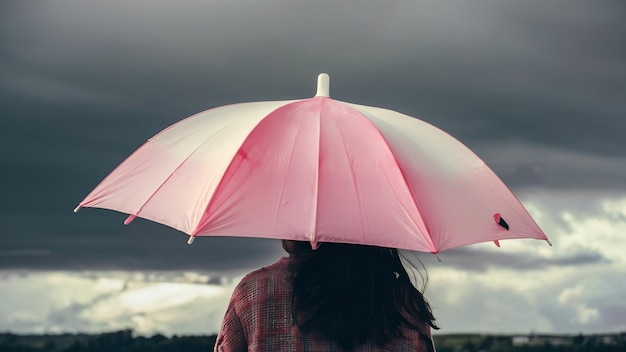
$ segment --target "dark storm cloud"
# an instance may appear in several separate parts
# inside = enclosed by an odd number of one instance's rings
[[[620,34],[626,31],[620,2],[588,2],[494,1],[353,3],[269,2],[74,2],[5,2],[0,13],[0,155],[3,165],[0,175],[2,238],[0,244],[0,267],[69,268],[85,267],[178,268],[237,265],[243,266],[276,254],[276,242],[236,242],[237,249],[228,250],[230,240],[210,239],[188,247],[180,233],[154,225],[119,226],[124,216],[86,210],[74,216],[70,211],[106,174],[149,137],[179,119],[214,106],[243,101],[291,99],[313,96],[317,73],[331,73],[331,95],[336,99],[390,108],[419,117],[446,130],[476,150],[511,186],[581,189],[626,187],[626,124],[623,119],[626,112],[626,47]]]
[[[545,269],[551,267],[581,266],[592,264],[607,263],[611,261],[604,257],[601,253],[593,251],[582,251],[563,256],[543,257],[538,255],[525,253],[522,254],[518,253],[480,250],[471,248],[461,248],[448,250],[440,255],[442,261],[441,265],[448,266],[462,270],[479,271],[484,271],[490,268],[500,268],[518,270],[528,270]],[[437,266],[437,263],[431,257],[425,260],[432,266]]]
[[[624,189],[626,180],[626,156],[601,155],[570,150],[550,148],[543,146],[513,141],[508,143],[497,143],[493,142],[477,143],[474,151],[483,158],[508,186],[516,189],[527,187],[569,191],[584,190],[591,190],[600,191]]]
[[[86,270],[90,269],[113,270],[182,270],[193,269],[211,271],[239,271],[265,263],[269,263],[281,255],[282,251],[279,241],[258,239],[200,238],[191,245],[187,245],[187,236],[167,227],[141,220],[135,222],[127,227],[121,224],[125,216],[106,211],[91,210],[94,214],[89,213],[74,215],[70,210],[63,214],[49,216],[42,220],[36,215],[17,218],[4,216],[0,218],[4,223],[2,247],[0,251],[0,268],[50,270],[54,269],[69,270]]]

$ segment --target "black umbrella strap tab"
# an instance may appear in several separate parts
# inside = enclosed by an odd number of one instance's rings
[[[494,213],[494,219],[496,223],[507,230],[509,230],[509,226],[507,222],[503,219],[500,213],[496,213],[495,215]]]

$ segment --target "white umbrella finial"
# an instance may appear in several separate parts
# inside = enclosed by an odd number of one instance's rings
[[[329,87],[330,79],[329,75],[325,73],[321,73],[318,77],[317,84],[317,91],[315,96],[325,97],[329,97]]]

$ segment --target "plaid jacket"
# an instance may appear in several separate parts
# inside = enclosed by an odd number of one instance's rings
[[[290,258],[284,257],[272,265],[253,272],[244,277],[235,289],[232,296],[219,333],[217,339],[215,347],[215,352],[266,352],[280,352],[343,351],[336,343],[326,340],[322,335],[311,333],[305,334],[293,323],[291,301],[291,293],[287,281],[289,277],[288,268]],[[394,340],[383,350],[374,344],[366,344],[355,347],[354,352],[375,352],[392,351],[397,352],[412,351],[423,352],[428,351],[427,344],[420,336],[417,331],[407,330],[403,332],[406,338]]]

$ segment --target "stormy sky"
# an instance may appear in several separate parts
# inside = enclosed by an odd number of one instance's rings
[[[511,332],[589,332],[626,330],[626,262],[621,254],[626,244],[626,108],[626,8],[621,1],[333,1],[4,1],[0,3],[0,221],[0,293],[0,331],[94,331],[130,327],[144,333],[215,333],[225,303],[239,276],[282,255],[277,241],[227,238],[202,238],[187,246],[187,235],[140,219],[124,227],[125,215],[98,209],[71,210],[102,178],[149,137],[182,118],[213,107],[237,102],[307,98],[315,95],[315,79],[321,71],[331,74],[331,98],[392,109],[420,118],[449,132],[475,151],[508,184],[552,240],[553,248],[539,241],[503,241],[502,248],[479,245],[443,252],[441,264],[428,254],[420,255],[430,275],[427,292],[444,333],[458,331]],[[203,324],[189,323],[190,316]]]

